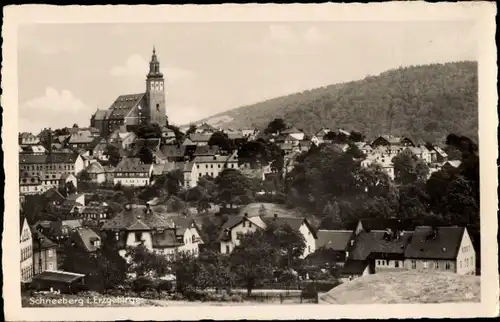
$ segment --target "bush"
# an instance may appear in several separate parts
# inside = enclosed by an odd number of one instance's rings
[[[140,297],[148,299],[158,299],[159,297],[159,292],[155,290],[147,290],[145,291],[140,293]]]
[[[153,280],[147,277],[139,277],[135,279],[134,279],[132,283],[132,290],[138,293],[146,291],[154,288],[154,284]]]
[[[160,281],[156,288],[158,290],[156,291],[163,292],[161,291],[171,292],[173,288],[173,283],[170,281]]]
[[[230,298],[232,302],[241,302],[243,301],[242,296],[237,294],[232,294]]]
[[[172,297],[172,300],[177,301],[183,300],[185,299],[183,295],[179,293],[174,293]]]

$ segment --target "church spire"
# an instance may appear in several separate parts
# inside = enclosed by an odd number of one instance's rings
[[[158,59],[157,58],[155,46],[153,46],[153,53],[151,58],[149,71],[148,76],[149,77],[163,77],[162,73],[160,72],[160,68]]]

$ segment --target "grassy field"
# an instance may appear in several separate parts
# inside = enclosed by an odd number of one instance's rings
[[[449,273],[411,272],[398,272],[396,273],[379,273],[359,278],[343,284],[320,296],[320,303],[324,304],[328,303],[333,304],[400,304],[423,303],[446,303],[469,302],[480,302],[480,276],[461,276]]]

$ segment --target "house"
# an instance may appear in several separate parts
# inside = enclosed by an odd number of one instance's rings
[[[256,140],[257,137],[259,133],[259,130],[257,129],[241,129],[241,131],[242,135],[250,141],[251,140]]]
[[[324,142],[324,138],[326,134],[327,134],[332,131],[331,130],[327,128],[322,128],[316,133],[315,133],[311,139],[311,141],[318,145]]]
[[[70,239],[73,245],[77,248],[89,253],[93,253],[99,249],[101,245],[101,238],[96,232],[91,229],[87,227],[78,227],[71,232]]]
[[[129,149],[135,141],[137,139],[137,135],[133,132],[129,132],[122,128],[115,130],[108,138],[108,143],[110,144],[117,145],[123,149]]]
[[[394,166],[392,162],[392,157],[388,155],[372,153],[368,155],[365,159],[361,161],[361,166],[365,168],[375,165],[381,167],[386,174],[387,174],[393,181],[395,177]]]
[[[430,164],[432,160],[430,151],[424,146],[413,147],[409,146],[411,147],[406,147],[401,153],[407,154],[411,154],[415,156],[419,159],[427,164]]]
[[[33,228],[33,259],[34,275],[37,275],[45,271],[50,270],[56,270],[58,266],[57,261],[57,256],[56,249],[57,245],[45,236],[42,232],[35,228]]]
[[[47,190],[43,193],[44,200],[45,199],[49,204],[53,205],[57,205],[62,203],[65,199],[65,197],[61,195],[61,193],[55,188],[51,188]]]
[[[102,138],[98,138],[100,139],[92,146],[90,151],[90,155],[99,160],[106,161],[110,158],[109,157],[106,153],[107,148],[108,144],[106,140]]]
[[[199,254],[200,247],[203,243],[201,236],[201,232],[199,228],[194,219],[186,216],[180,216],[176,214],[170,218],[173,222],[175,227],[175,231],[177,239],[183,239],[183,244],[178,249],[179,251],[186,252],[196,256]]]
[[[78,185],[77,178],[72,174],[65,173],[61,175],[59,181],[59,187],[63,188],[67,187],[67,185],[71,183],[75,189],[79,186]]]
[[[210,135],[217,131],[217,129],[209,124],[205,122],[202,123],[196,127],[195,133],[200,134],[210,134]]]
[[[193,162],[197,169],[198,177],[208,175],[215,178],[225,169],[238,169],[238,160],[237,153],[235,150],[230,156],[225,155],[203,156],[198,156],[194,158]]]
[[[199,145],[197,146],[203,145],[207,145],[209,140],[210,140],[212,133],[193,133],[188,136],[189,140],[193,143],[190,145]],[[186,145],[185,143],[182,144]]]
[[[115,168],[116,167],[110,166],[109,165],[104,167],[105,173],[105,182],[113,184],[114,180],[114,176]]]
[[[177,231],[178,229],[174,220],[164,214],[156,212],[147,203],[146,207],[134,207],[127,205],[126,209],[104,224],[102,230],[108,237],[114,239],[118,245],[120,255],[125,257],[127,247],[135,247],[139,245],[144,245],[148,250],[157,252],[161,254],[170,255],[181,249],[195,249],[199,243],[197,240],[191,248],[188,244],[192,243],[192,239],[186,239],[184,235]],[[192,251],[197,254],[199,251]],[[184,226],[179,228],[181,231]]]
[[[220,154],[220,150],[219,146],[215,145],[204,145],[200,146],[196,146],[196,148],[193,154],[194,157],[199,156],[213,156],[218,155]]]
[[[56,240],[63,240],[69,238],[72,230],[82,226],[82,221],[79,219],[74,219],[70,220],[59,220],[51,221],[50,224],[51,225],[50,230],[55,241]]]
[[[110,215],[109,206],[108,208],[107,204],[94,201],[88,203],[88,205],[81,207],[78,212],[78,216],[82,219],[87,222],[93,222],[102,223],[109,219]]]
[[[31,285],[32,289],[39,291],[54,291],[62,293],[77,293],[84,289],[84,279],[85,275],[71,272],[60,271],[54,270],[55,271],[47,270],[38,275],[33,278]]]
[[[88,174],[92,182],[99,184],[106,182],[106,171],[104,167],[98,162],[92,162],[85,170]]]
[[[415,146],[415,145],[412,140],[406,137],[400,137],[389,135],[382,135],[375,139],[371,144],[372,147],[383,146],[401,146],[405,147],[410,146]]]
[[[289,216],[278,216],[276,213],[272,216],[266,216],[262,217],[262,218],[266,225],[274,225],[278,226],[289,225],[292,229],[300,232],[304,238],[305,242],[305,248],[303,254],[299,257],[304,258],[316,250],[316,242],[317,236],[316,232],[309,222],[306,218],[295,217]]]
[[[120,184],[124,186],[149,186],[153,168],[152,164],[143,164],[139,158],[123,158],[114,170],[114,174],[113,183],[115,185]]]
[[[328,250],[328,254],[333,257],[332,260],[336,263],[343,264],[346,260],[348,254],[347,250],[353,237],[353,231],[349,230],[317,230],[316,248],[315,246],[316,251],[323,249]]]
[[[293,127],[286,129],[279,134],[288,136],[289,135],[295,139],[299,141],[304,140],[305,134],[302,130],[299,130],[294,127]]]
[[[25,217],[21,215],[20,220],[20,250],[21,254],[20,261],[21,282],[24,283],[30,282],[33,275],[33,242],[32,233],[27,221]]]
[[[160,150],[170,163],[171,162],[182,162],[186,160],[185,156],[186,152],[186,146],[184,145],[175,144],[173,145],[161,145]]]
[[[19,179],[19,191],[20,195],[26,195],[39,194],[43,193],[44,189],[44,187],[39,177],[37,176],[29,176],[29,174],[26,175],[28,176],[25,176],[21,175]]]
[[[298,148],[300,151],[301,152],[308,152],[311,147],[313,143],[311,141],[307,140],[301,140],[300,142],[299,140]]]
[[[173,143],[176,139],[176,137],[175,132],[168,128],[164,126],[165,127],[162,127],[161,133],[162,141],[165,143]]]
[[[415,229],[412,238],[405,251],[404,255],[405,259],[404,264],[405,269],[418,270],[449,271],[461,275],[474,275],[476,271],[476,257],[474,247],[466,227],[442,227],[420,226]]]
[[[448,161],[448,156],[446,152],[438,146],[434,146],[433,148],[436,153],[436,159],[432,161],[434,162],[438,162],[439,163]]]
[[[36,145],[40,144],[40,138],[37,136],[31,133],[25,132],[21,133],[19,133],[18,138],[18,144],[21,145]]]
[[[367,155],[371,153],[372,153],[373,149],[368,143],[364,142],[358,142],[354,143],[357,147],[363,154]]]
[[[19,154],[19,167],[20,171],[28,173],[32,176],[38,176],[42,180],[44,185],[52,185],[57,186],[59,178],[63,174],[72,174],[76,175],[83,170],[83,160],[81,156],[75,153],[51,153],[49,150],[49,154],[42,155],[32,154]]]
[[[43,154],[47,153],[47,149],[42,145],[23,145],[25,146],[20,145],[21,150],[20,151],[21,153],[32,154]]]
[[[186,138],[182,141],[182,145],[185,146],[194,146],[192,145],[196,146],[197,144],[191,140],[189,139],[191,138]]]
[[[461,161],[459,160],[448,160],[450,161],[446,161],[442,166],[442,169],[449,170],[454,170],[458,168],[461,164]]]
[[[100,142],[100,138],[94,133],[89,130],[80,130],[70,135],[68,142],[69,146],[75,149],[85,149],[89,147],[96,139],[97,138]]]
[[[187,162],[180,162],[175,164],[176,168],[180,170],[183,174],[184,179],[182,184],[185,189],[189,189],[196,186],[198,181],[198,178],[202,176],[199,175],[199,171],[197,166],[195,166],[195,162],[191,162],[185,161]]]
[[[230,216],[227,222],[224,223],[220,231],[219,235],[218,240],[220,244],[220,252],[223,254],[227,254],[232,252],[235,247],[239,245],[239,239],[241,234],[246,234],[254,232],[258,229],[265,229],[266,224],[260,216],[249,216],[246,214],[244,215]]]

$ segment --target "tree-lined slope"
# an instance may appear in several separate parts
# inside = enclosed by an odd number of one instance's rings
[[[314,132],[322,127],[341,128],[361,131],[369,137],[390,133],[394,135],[408,135],[425,140],[441,139],[449,133],[458,133],[477,139],[478,121],[478,101],[477,62],[454,62],[452,63],[406,67],[388,71],[376,76],[370,76],[362,80],[327,86],[269,100],[215,115],[204,120],[210,123],[210,120],[226,120],[216,125],[227,128],[257,127],[262,129],[274,118],[284,118],[287,124],[291,124],[308,132]]]

